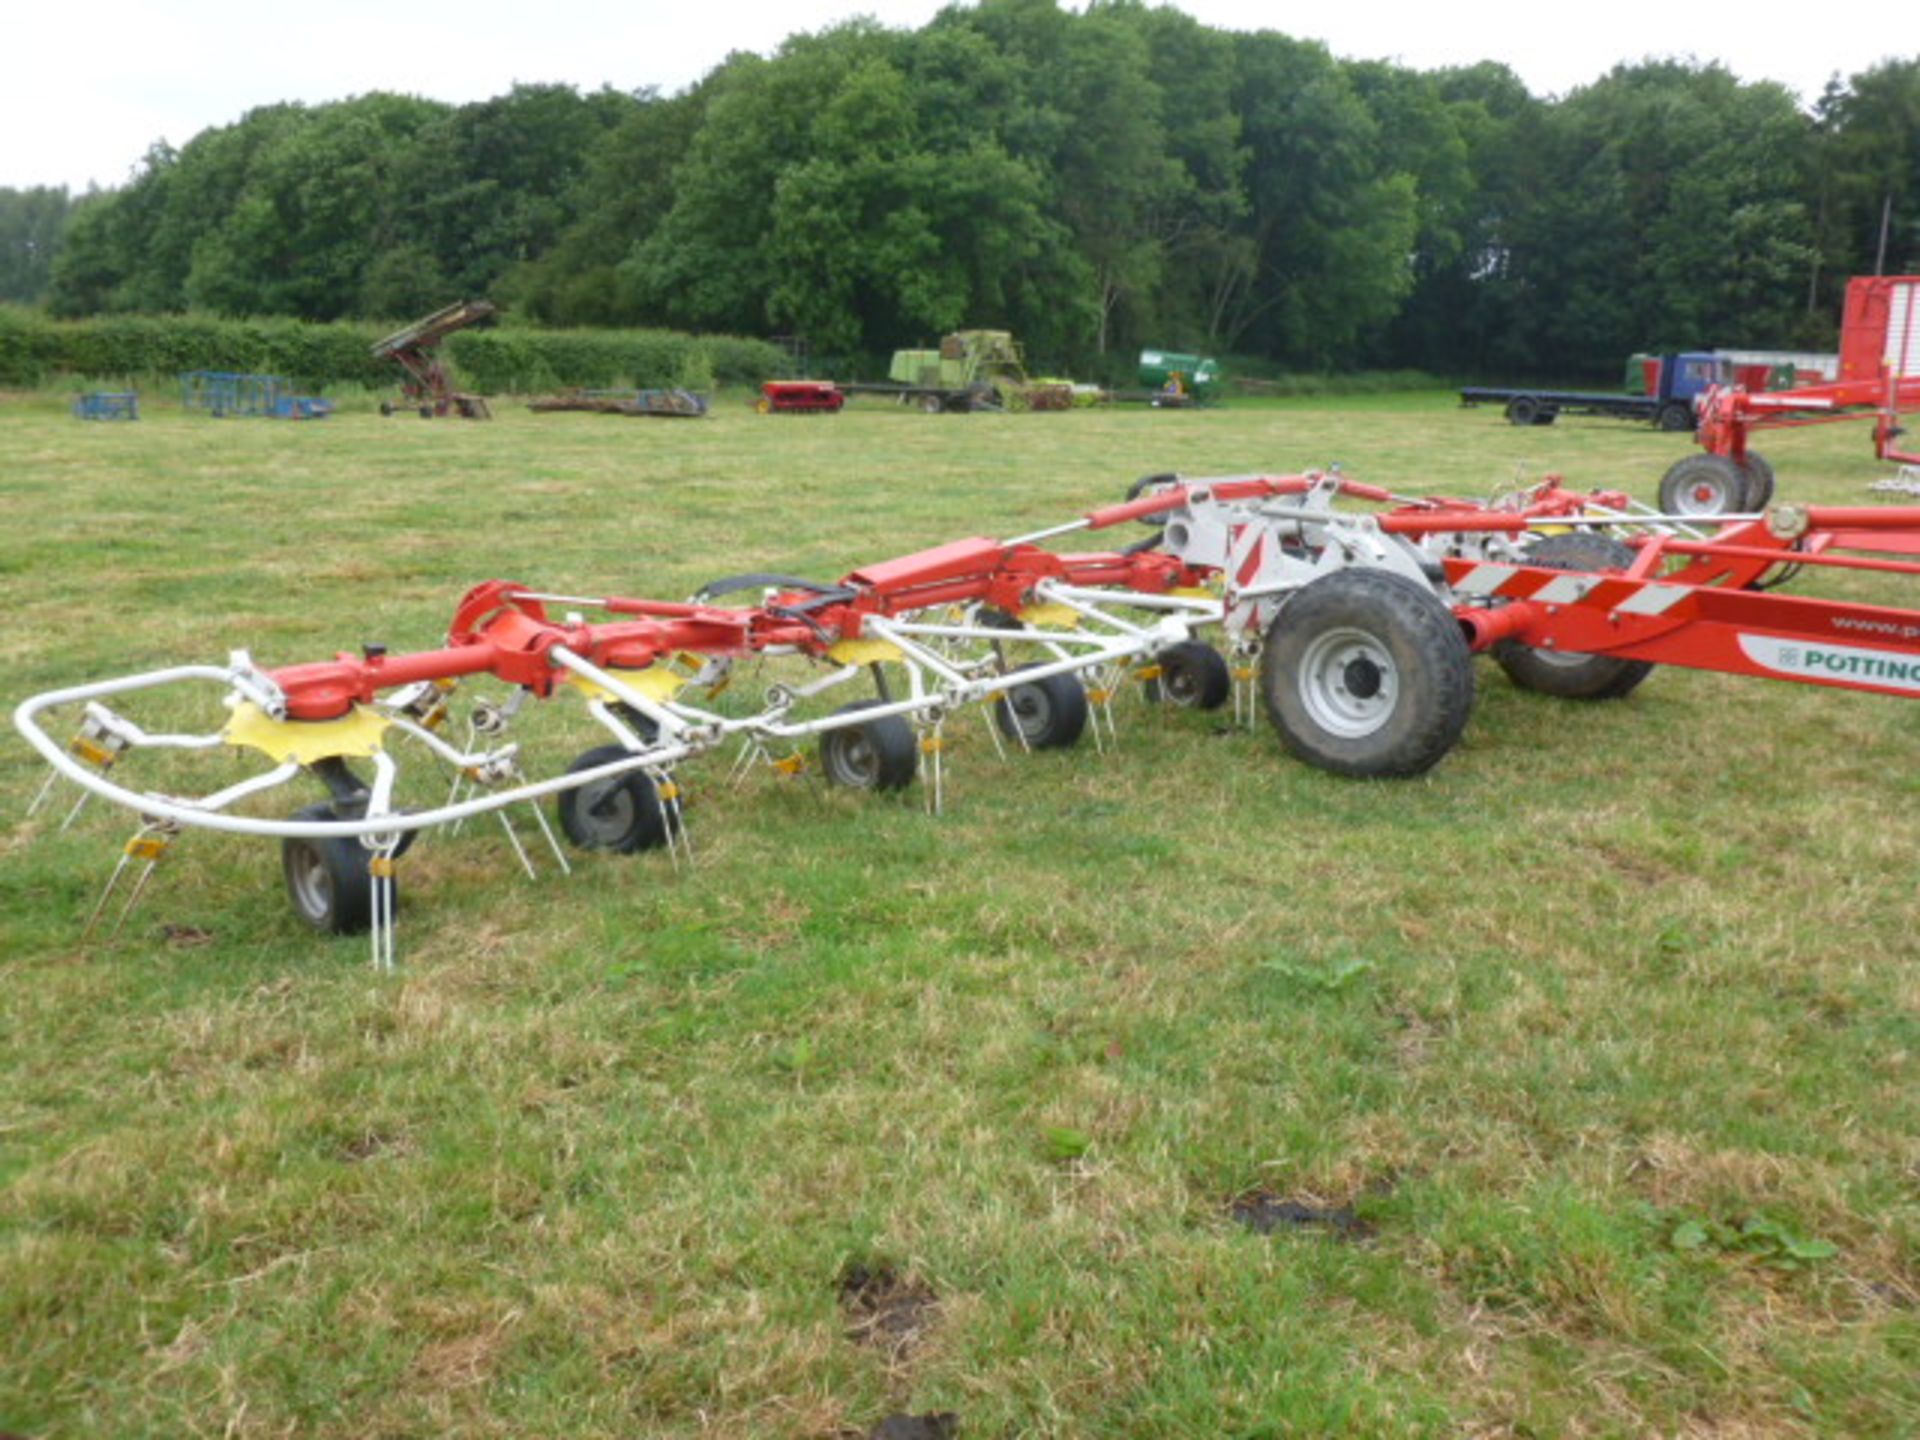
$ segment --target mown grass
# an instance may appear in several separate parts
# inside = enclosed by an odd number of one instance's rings
[[[1222,735],[1220,718],[1123,706],[1120,748],[998,762],[977,721],[957,735],[946,817],[765,775],[729,791],[711,764],[688,776],[699,865],[592,857],[570,881],[521,879],[496,830],[425,843],[407,860],[401,970],[375,976],[360,944],[318,941],[287,910],[271,846],[192,835],[119,942],[80,944],[79,927],[127,825],[95,812],[64,836],[18,818],[39,778],[23,744],[0,743],[0,1017],[0,1428],[36,1435],[858,1435],[891,1411],[956,1411],[965,1435],[1910,1435],[1920,1423],[1920,1005],[1913,891],[1920,712],[1889,699],[1664,671],[1623,704],[1579,707],[1516,692],[1488,665],[1465,744],[1423,781],[1356,785],[1289,763],[1270,734]],[[504,413],[489,427],[344,414],[320,425],[201,421],[155,406],[137,426],[79,425],[50,397],[8,397],[0,412],[6,694],[245,647],[271,665],[373,641],[431,645],[465,586],[496,574],[571,590],[680,595],[716,573],[764,568],[822,575],[968,533],[1014,534],[1111,498],[1135,475],[1345,466],[1406,489],[1485,492],[1551,469],[1646,497],[1685,439],[1600,421],[1518,431],[1436,394],[1154,412],[943,418],[860,408],[827,420],[755,416],[731,401],[706,424]],[[1856,502],[1878,476],[1863,427],[1835,427],[1771,445],[1785,497]],[[858,1266],[918,1297],[904,1335],[873,1344],[839,1293]],[[1359,1224],[1257,1235],[1227,1215],[1249,1191],[1354,1210]]]

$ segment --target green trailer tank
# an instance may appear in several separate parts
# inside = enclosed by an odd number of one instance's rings
[[[1154,349],[1142,350],[1139,359],[1139,379],[1141,384],[1157,391],[1167,390],[1177,381],[1179,389],[1199,402],[1209,400],[1217,393],[1221,378],[1218,364],[1213,358]]]

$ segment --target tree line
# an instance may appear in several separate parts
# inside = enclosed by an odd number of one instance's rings
[[[469,106],[378,93],[318,106],[270,105],[173,148],[156,144],[127,186],[98,194],[0,190],[0,298],[45,304],[54,315],[192,311],[309,318],[402,317],[483,294],[545,325],[647,327],[805,337],[815,355],[854,364],[963,326],[1013,328],[1047,366],[1114,370],[1145,344],[1257,357],[1283,368],[1417,367],[1444,373],[1612,374],[1629,351],[1707,345],[1806,347],[1831,343],[1840,287],[1851,273],[1920,271],[1920,59],[1889,61],[1831,85],[1809,112],[1775,83],[1745,83],[1717,64],[1627,64],[1558,100],[1537,97],[1498,63],[1432,71],[1336,59],[1316,41],[1212,29],[1177,11],[1118,0],[1070,13],[1049,0],[984,0],[906,32],[862,20],[787,41],[771,58],[739,53],[673,96],[531,84]]]

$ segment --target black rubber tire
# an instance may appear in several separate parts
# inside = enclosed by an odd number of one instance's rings
[[[391,401],[387,400],[382,400],[379,405],[379,413],[384,417],[390,417],[394,412],[394,407]]]
[[[1493,657],[1517,687],[1562,699],[1607,700],[1625,697],[1653,670],[1653,663],[1606,656],[1545,651],[1509,639],[1492,647]],[[1546,536],[1527,551],[1525,563],[1546,568],[1579,571],[1624,570],[1635,558],[1632,549],[1614,537],[1592,532],[1576,532]]]
[[[994,702],[994,718],[1004,736],[1017,742],[1024,736],[1025,745],[1031,749],[1067,748],[1078,742],[1085,730],[1089,716],[1089,705],[1084,687],[1073,674],[1059,673],[1033,681],[1008,683],[1004,697]]]
[[[1446,755],[1464,731],[1474,700],[1474,672],[1466,642],[1450,610],[1425,586],[1391,572],[1357,568],[1330,573],[1312,581],[1282,606],[1267,634],[1261,665],[1261,686],[1269,717],[1291,754],[1323,770],[1354,777],[1404,777],[1422,774]]]
[[[1127,487],[1125,499],[1130,502],[1139,498],[1150,490],[1173,487],[1180,483],[1180,476],[1172,471],[1140,477]],[[1137,523],[1153,528],[1165,526],[1167,516],[1163,514],[1140,517]]]
[[[583,850],[602,850],[628,854],[665,845],[668,838],[668,820],[652,779],[643,772],[636,770],[560,792],[556,801],[556,819],[570,843]],[[619,745],[605,745],[585,751],[568,766],[568,775],[626,758],[631,753]]]
[[[1695,429],[1695,420],[1693,408],[1689,402],[1674,400],[1662,405],[1656,414],[1655,423],[1659,430],[1670,433],[1689,432]]]
[[[1149,700],[1202,711],[1215,710],[1227,702],[1232,690],[1231,673],[1226,659],[1213,647],[1199,641],[1186,641],[1164,650],[1154,662],[1161,670],[1160,676],[1146,684],[1146,693]]]
[[[820,736],[819,761],[822,772],[830,783],[848,788],[881,792],[901,790],[913,782],[917,773],[918,747],[912,725],[898,714],[873,718],[861,724],[827,731]],[[843,714],[869,708],[881,702],[863,699],[841,707],[834,713]]]
[[[287,837],[282,840],[283,877],[296,914],[313,929],[323,934],[342,935],[364,933],[372,924],[373,880],[369,867],[374,854],[355,837],[343,837]],[[330,802],[317,802],[295,812],[292,819],[330,821],[340,818]],[[399,901],[398,877],[393,877],[393,903],[397,912]]]
[[[1748,450],[1742,467],[1747,483],[1747,489],[1744,505],[1748,511],[1762,511],[1772,503],[1776,489],[1776,478],[1773,468],[1763,455],[1756,451]]]
[[[1747,477],[1740,467],[1728,457],[1702,453],[1684,457],[1668,469],[1660,483],[1657,499],[1661,513],[1706,519],[1719,515],[1739,512],[1746,503]]]
[[[1530,426],[1536,423],[1541,410],[1540,402],[1532,396],[1523,395],[1514,397],[1505,408],[1505,416],[1509,423],[1516,426]]]
[[[944,413],[945,405],[941,396],[933,394],[919,396],[917,403],[923,413],[932,414]]]

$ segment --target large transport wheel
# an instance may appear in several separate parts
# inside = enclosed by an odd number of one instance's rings
[[[1662,431],[1675,433],[1694,430],[1695,420],[1693,408],[1689,402],[1676,400],[1668,402],[1660,407],[1655,418],[1655,425]]]
[[[1542,407],[1539,400],[1529,395],[1522,395],[1511,399],[1505,408],[1505,417],[1513,426],[1529,426],[1539,423]]]
[[[917,745],[912,726],[900,715],[888,715],[822,733],[818,754],[822,771],[831,783],[852,789],[890,791],[902,789],[911,784],[917,774]],[[868,708],[880,702],[866,699],[841,707],[835,714],[843,714]]]
[[[361,933],[370,928],[373,912],[373,878],[369,867],[374,855],[356,836],[338,837],[287,837],[282,840],[283,875],[295,912],[317,932],[338,935]],[[330,802],[319,802],[296,811],[292,818],[299,821],[333,821],[341,818]],[[398,881],[390,877],[394,907],[398,907]]]
[[[1746,478],[1747,488],[1744,503],[1748,511],[1761,511],[1771,504],[1776,488],[1776,476],[1770,464],[1758,451],[1749,450],[1741,467]]]
[[[1160,676],[1146,684],[1146,697],[1151,701],[1163,701],[1179,707],[1207,711],[1219,708],[1230,697],[1232,684],[1228,662],[1218,651],[1203,642],[1187,641],[1170,647],[1159,655],[1154,662],[1160,669]]]
[[[642,771],[634,770],[559,792],[556,803],[556,818],[569,841],[580,849],[631,853],[663,846],[668,840],[668,821],[653,781]],[[629,757],[630,752],[620,745],[605,745],[583,752],[568,768],[568,775],[592,769]]]
[[[1319,768],[1354,777],[1415,776],[1435,765],[1457,743],[1473,707],[1474,683],[1471,657],[1459,626],[1446,606],[1422,585],[1387,571],[1357,568],[1335,572],[1312,581],[1282,606],[1265,639],[1260,680],[1269,716],[1291,754]]]
[[[1740,511],[1746,503],[1748,485],[1746,475],[1731,458],[1711,454],[1696,454],[1685,457],[1670,467],[1661,480],[1658,495],[1661,513],[1704,519]]]
[[[1598,655],[1546,650],[1507,640],[1494,645],[1492,655],[1511,680],[1520,688],[1562,698],[1594,700],[1618,699],[1630,693],[1653,669],[1652,663]],[[1635,557],[1632,549],[1617,539],[1590,531],[1547,536],[1529,548],[1523,563],[1544,568],[1591,572],[1625,570]]]
[[[1085,689],[1074,674],[1059,673],[1035,680],[1008,684],[1004,696],[994,702],[994,718],[1003,734],[1033,749],[1067,748],[1082,738],[1090,712]]]

